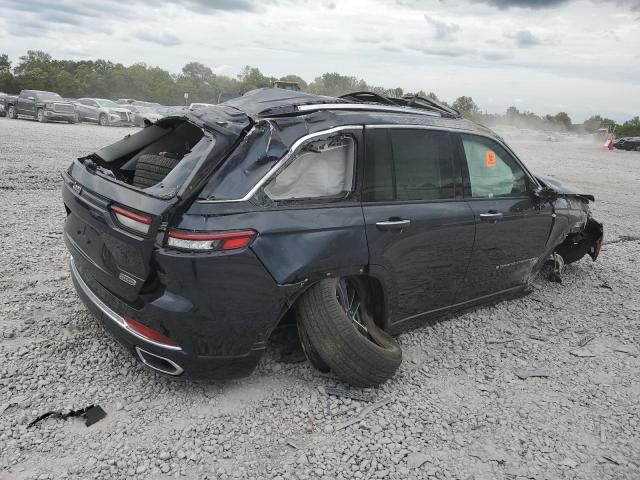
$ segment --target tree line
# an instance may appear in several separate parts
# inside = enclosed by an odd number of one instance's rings
[[[400,97],[405,94],[417,94],[447,104],[430,91],[406,92],[400,87],[391,89],[370,85],[362,79],[337,73],[324,73],[309,83],[299,76],[292,74],[278,78],[263,74],[258,68],[246,66],[234,77],[216,74],[207,66],[198,62],[187,63],[177,75],[163,69],[142,63],[136,63],[128,66],[106,60],[82,60],[78,61],[53,59],[47,52],[29,50],[14,66],[6,54],[0,54],[0,92],[14,93],[27,89],[54,91],[67,98],[91,97],[104,98],[132,98],[169,105],[180,105],[184,103],[184,93],[189,93],[189,102],[216,103],[220,93],[244,93],[253,89],[272,86],[278,80],[298,82],[301,90],[322,95],[337,96],[356,91],[369,91],[383,95]],[[586,132],[594,132],[603,127],[615,127],[617,136],[640,136],[640,119],[636,117],[618,126],[615,121],[597,115],[592,117],[579,127],[573,124],[567,112],[560,112],[555,115],[539,116],[531,112],[521,112],[515,107],[509,107],[504,114],[484,114],[470,96],[460,96],[450,105],[463,115],[483,123],[492,124],[506,123],[518,126],[548,130],[580,130]]]

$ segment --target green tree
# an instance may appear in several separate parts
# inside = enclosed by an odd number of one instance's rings
[[[321,76],[316,78],[309,86],[309,90],[313,93],[332,96],[339,96],[350,93],[369,90],[369,88],[365,82],[355,77],[346,76],[335,72],[331,73],[325,73]]]
[[[480,111],[477,105],[471,97],[465,96],[461,96],[456,99],[453,104],[452,107],[459,112],[463,117],[473,118],[479,115]]]
[[[267,77],[261,73],[260,69],[253,67],[245,66],[238,76],[242,90],[243,92],[259,88],[270,87],[275,79],[272,77]]]

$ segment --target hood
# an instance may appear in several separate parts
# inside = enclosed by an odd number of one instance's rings
[[[544,186],[552,189],[560,195],[568,195],[581,197],[595,202],[595,197],[591,194],[586,193],[581,189],[570,184],[550,176],[536,174],[535,177]]]

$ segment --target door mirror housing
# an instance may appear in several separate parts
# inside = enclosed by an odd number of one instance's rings
[[[533,190],[533,196],[537,198],[544,201],[553,202],[558,199],[558,193],[554,189],[547,187],[538,187]]]

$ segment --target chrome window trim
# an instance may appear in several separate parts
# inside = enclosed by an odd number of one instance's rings
[[[375,111],[390,112],[422,115],[434,117],[442,117],[439,113],[417,109],[409,107],[377,105],[373,104],[366,104],[356,103],[352,104],[348,103],[338,103],[334,104],[314,104],[300,105],[296,107],[298,111],[302,112],[328,110],[356,110]]]
[[[361,125],[347,125],[332,128],[306,135],[298,139],[281,159],[241,198],[235,199],[205,200],[199,200],[195,203],[204,204],[229,203],[249,201],[255,194],[279,169],[283,165],[287,162],[300,146],[309,140],[331,134],[346,130],[361,130],[365,127]]]
[[[119,315],[103,302],[88,286],[81,276],[75,264],[73,257],[70,258],[71,273],[77,283],[84,293],[95,306],[102,311],[104,315],[114,322],[119,326],[137,338],[145,342],[161,348],[177,351],[183,350],[178,346],[173,346],[160,343],[145,337],[129,327],[122,316]]]

